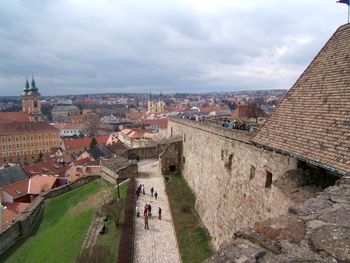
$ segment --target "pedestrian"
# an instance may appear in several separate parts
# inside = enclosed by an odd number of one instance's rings
[[[152,208],[150,203],[148,206],[148,215],[151,216],[152,216],[151,210]]]
[[[149,229],[148,218],[148,217],[146,214],[144,217],[144,227],[145,229]]]
[[[144,216],[148,214],[148,204],[145,204],[144,209]]]
[[[144,184],[142,184],[142,191],[143,195],[145,195],[145,191]]]
[[[158,196],[157,190],[154,195],[155,199],[156,201]]]
[[[140,213],[139,208],[140,207],[136,206],[136,217],[140,217]]]
[[[151,195],[153,198],[154,189],[152,186],[150,192],[151,190]]]
[[[161,207],[159,207],[158,212],[158,219],[161,220],[162,211]]]

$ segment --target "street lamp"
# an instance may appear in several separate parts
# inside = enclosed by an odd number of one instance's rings
[[[117,179],[117,197],[120,198],[120,194],[119,183],[119,176]]]

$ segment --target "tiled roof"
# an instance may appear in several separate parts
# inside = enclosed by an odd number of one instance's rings
[[[39,194],[42,192],[47,192],[51,190],[54,186],[56,182],[57,178],[58,177],[52,176],[41,176],[37,175],[32,177],[29,179],[29,186],[28,193],[31,194]]]
[[[88,149],[91,143],[93,137],[83,137],[85,138],[77,139],[69,139],[63,140],[64,148],[67,150],[75,150],[84,149],[84,148]],[[106,145],[109,135],[103,135],[99,136],[95,136],[95,138],[98,144]]]
[[[10,185],[5,186],[2,188],[4,192],[5,191],[15,199],[24,196],[28,194],[28,185],[29,181],[28,179],[26,180],[20,181]]]
[[[30,121],[28,113],[24,112],[0,112],[0,123],[4,123],[19,122],[28,122]]]
[[[126,114],[126,118],[130,119],[131,120],[139,119],[147,115],[143,112],[133,112],[131,113]]]
[[[0,124],[0,135],[4,135],[21,134],[28,132],[32,133],[35,132],[59,132],[58,130],[47,123],[45,122],[22,122],[20,123],[14,123]]]
[[[7,192],[10,195],[15,199],[24,196],[28,194],[38,194],[42,192],[46,192],[50,190],[54,187],[57,177],[55,176],[43,176],[38,175],[34,176],[29,179],[22,181],[9,185],[3,187],[3,191]]]
[[[60,176],[60,177],[64,177],[66,170],[67,172],[68,167],[58,163],[57,161],[51,160],[47,160],[43,161],[24,165],[23,168],[26,172],[32,176],[39,174],[56,175],[56,174]]]
[[[228,106],[213,106],[209,107],[204,107],[200,108],[200,112],[207,113],[218,111],[229,110]]]
[[[161,129],[166,128],[168,124],[168,120],[166,119],[147,119],[143,121],[145,122],[143,123],[150,125],[159,125],[159,126]]]
[[[86,125],[82,124],[63,123],[56,123],[52,125],[57,129],[62,130],[82,130],[86,129]]]
[[[319,166],[342,173],[350,172],[350,24],[346,24],[338,29],[303,73],[277,108],[272,115],[253,138],[253,142],[288,153],[311,162]]]
[[[23,167],[17,166],[12,166],[14,167],[3,168],[5,169],[0,169],[0,187],[11,184],[27,179],[28,177],[27,175],[22,168]]]

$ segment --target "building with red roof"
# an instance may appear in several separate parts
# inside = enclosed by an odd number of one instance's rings
[[[30,122],[29,114],[26,112],[0,112],[0,124],[4,124],[16,122],[22,123],[23,122]]]

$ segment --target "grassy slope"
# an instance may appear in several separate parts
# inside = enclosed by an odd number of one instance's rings
[[[72,209],[79,203],[96,194],[103,188],[110,187],[106,183],[100,181],[94,181],[70,192],[54,198],[48,199],[45,207],[43,219],[36,233],[25,240],[16,245],[0,257],[0,262],[14,262],[19,263],[24,262],[28,263],[47,262],[74,262],[80,250],[81,245],[86,233],[96,208],[94,204],[88,205],[79,209]]]
[[[181,175],[177,175],[170,178],[169,182],[166,184],[166,188],[171,208],[175,226],[176,233],[179,245],[181,256],[184,263],[198,263],[210,257],[213,253],[213,251],[210,242],[210,237],[206,230],[202,225],[200,220],[194,208],[195,204],[195,196]]]
[[[97,240],[97,244],[100,244],[109,247],[111,253],[113,257],[113,258],[117,259],[118,255],[118,250],[120,238],[120,230],[116,228],[115,224],[113,220],[109,220],[106,224],[106,226],[108,230],[104,235],[99,235]],[[120,197],[125,201],[128,185],[128,183],[124,183],[120,188]],[[117,194],[117,190],[115,190],[115,195]],[[121,221],[124,220],[122,216]]]

